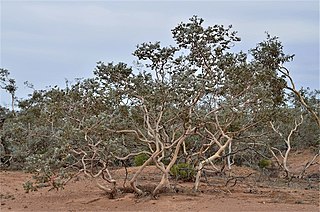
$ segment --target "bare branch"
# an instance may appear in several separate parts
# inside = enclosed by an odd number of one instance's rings
[[[297,90],[296,89],[294,82],[292,78],[289,73],[289,71],[288,69],[284,67],[280,67],[278,70],[286,77],[288,78],[292,87],[286,87],[287,89],[292,91],[298,98],[302,105],[311,113],[317,124],[320,129],[320,118],[316,113],[305,101],[303,97],[299,91]]]
[[[314,162],[320,154],[318,150],[318,152],[315,156],[314,154],[314,157],[307,163],[306,164],[301,172],[298,177],[299,179],[303,178],[304,175],[307,169],[314,164]]]
[[[127,155],[124,157],[119,157],[115,155],[111,152],[111,153],[116,159],[121,160],[126,160],[130,157],[135,156],[142,154],[152,155],[150,152],[146,151],[140,151],[142,152],[135,153],[131,153]]]

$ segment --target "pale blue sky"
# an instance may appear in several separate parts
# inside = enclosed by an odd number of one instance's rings
[[[288,65],[298,86],[311,87],[312,89],[319,88],[319,2],[314,0],[304,1],[173,1],[51,1],[27,1],[1,0],[1,56],[0,67],[8,69],[16,80],[19,88],[17,94],[19,98],[24,98],[32,91],[24,87],[23,82],[28,81],[34,84],[36,89],[44,89],[49,85],[65,86],[65,79],[72,81],[76,78],[86,78],[91,77],[97,61],[112,62],[125,62],[131,65],[135,58],[131,55],[137,44],[150,41],[161,41],[164,45],[173,43],[170,30],[181,22],[187,22],[192,15],[197,15],[205,20],[205,25],[223,24],[227,25],[232,24],[242,40],[234,49],[247,51],[265,38],[265,31],[280,37],[287,53],[296,55],[295,60]],[[1,90],[0,95],[0,105],[9,105],[8,96]]]

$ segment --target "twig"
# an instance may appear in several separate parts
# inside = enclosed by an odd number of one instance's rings
[[[96,198],[86,202],[82,203],[83,204],[89,204],[93,202],[95,202],[101,199],[101,197],[97,198]]]
[[[225,186],[227,186],[230,181],[235,180],[233,185],[231,187],[235,186],[237,182],[237,181],[241,179],[242,180],[249,177],[253,174],[255,173],[251,173],[245,176],[237,176],[229,178],[226,183]]]

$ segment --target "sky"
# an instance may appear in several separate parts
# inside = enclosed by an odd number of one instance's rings
[[[319,90],[319,2],[315,0],[295,1],[291,0],[275,1],[261,1],[256,0],[246,1],[154,1],[101,1],[71,0],[67,1],[55,0],[39,0],[35,1],[21,0],[0,0],[1,14],[1,31],[0,35],[1,45],[0,68],[8,69],[18,85],[17,98],[25,98],[33,91],[23,85],[25,81],[32,83],[36,89],[46,89],[49,85],[64,87],[66,79],[71,82],[76,78],[86,78],[93,77],[93,71],[98,61],[109,62],[124,62],[131,66],[136,59],[131,55],[138,43],[161,41],[162,45],[174,45],[171,30],[181,22],[187,22],[190,17],[197,15],[205,20],[204,25],[207,26],[216,24],[233,25],[233,29],[237,31],[242,41],[235,46],[234,51],[247,51],[266,38],[266,31],[274,36],[278,36],[284,47],[284,51],[288,54],[295,54],[294,61],[287,65],[298,87],[308,87]],[[10,106],[10,97],[1,89],[0,94],[0,106]]]

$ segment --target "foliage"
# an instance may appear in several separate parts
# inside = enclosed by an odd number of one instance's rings
[[[149,157],[148,155],[144,154],[140,154],[134,157],[134,165],[136,166],[140,166],[144,164],[147,160]]]
[[[16,83],[14,79],[9,77],[10,76],[10,72],[6,69],[0,68],[0,88],[3,89],[11,95],[11,109],[14,115],[15,111],[15,108],[14,110],[15,105],[14,105],[16,98],[15,94],[17,89]]]
[[[258,164],[258,166],[262,169],[266,168],[271,166],[272,162],[271,160],[267,159],[261,159]]]
[[[191,164],[185,163],[179,163],[174,165],[173,165],[170,171],[170,174],[177,180],[192,181],[195,177],[196,170],[195,169]]]
[[[23,187],[27,194],[28,193],[31,191],[37,191],[37,189],[32,182],[28,181],[24,183],[23,186]]]

